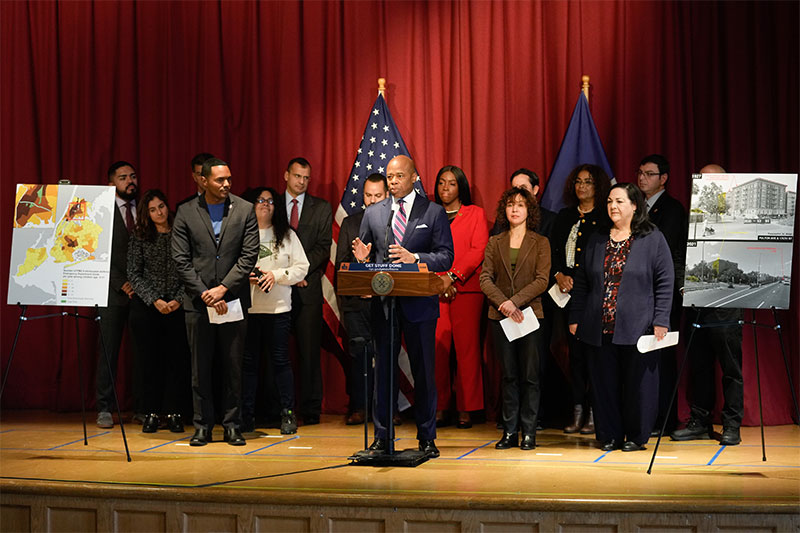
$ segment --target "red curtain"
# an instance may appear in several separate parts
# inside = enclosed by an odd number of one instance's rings
[[[797,172],[799,168],[797,2],[210,2],[0,2],[1,209],[7,223],[0,231],[0,271],[8,272],[14,183],[54,182],[63,176],[81,184],[104,183],[107,165],[118,158],[135,163],[142,188],[160,187],[174,202],[193,191],[188,161],[198,151],[209,151],[231,162],[235,193],[257,184],[283,188],[283,167],[292,156],[303,155],[313,163],[311,191],[337,206],[381,75],[388,79],[387,101],[430,192],[437,169],[448,163],[463,167],[473,186],[473,197],[491,213],[512,169],[526,165],[547,179],[579,91],[581,74],[591,75],[591,109],[617,179],[631,182],[641,156],[658,151],[673,162],[669,190],[687,204],[689,174],[712,161],[736,172]],[[71,410],[79,406],[74,325],[68,319],[25,323],[3,405]],[[766,423],[789,423],[792,406],[776,334],[765,329],[758,335]],[[793,308],[780,314],[795,381],[798,367],[798,282],[792,289]],[[341,411],[344,406],[342,366],[326,353],[326,410]],[[6,303],[8,282],[3,278],[0,358],[5,366],[20,313]],[[746,423],[757,423],[752,333],[745,332]],[[86,366],[93,368],[95,335],[90,324],[80,326]],[[85,367],[85,390],[93,397],[92,372]],[[759,322],[772,322],[771,313],[758,312]],[[797,245],[793,278],[799,281]]]

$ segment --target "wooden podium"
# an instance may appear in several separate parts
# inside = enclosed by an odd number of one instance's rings
[[[441,294],[442,283],[438,275],[429,271],[426,264],[342,263],[337,273],[337,294],[345,296],[363,296],[384,297],[388,310],[387,318],[390,324],[394,322],[396,296],[428,296]],[[403,466],[414,467],[427,461],[429,457],[419,449],[394,450],[395,435],[393,422],[395,398],[388,400],[387,427],[387,451],[375,451],[367,449],[365,440],[365,449],[357,452],[350,457],[352,464],[367,466]],[[394,391],[396,360],[389,365],[387,391]],[[395,343],[400,340],[394,338],[394,328],[390,327],[389,350],[393,358]],[[365,436],[369,417],[369,405],[365,421]]]

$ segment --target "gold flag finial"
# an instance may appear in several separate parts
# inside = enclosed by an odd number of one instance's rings
[[[582,90],[587,100],[587,104],[589,102],[589,98],[590,78],[588,75],[583,75],[581,79],[582,79]]]
[[[386,83],[386,79],[384,78],[378,78],[378,91],[379,95],[385,95],[385,91],[386,89],[385,85]]]

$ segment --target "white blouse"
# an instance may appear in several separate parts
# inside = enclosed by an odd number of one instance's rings
[[[256,265],[263,273],[271,271],[276,281],[269,292],[265,293],[256,285],[251,285],[251,306],[248,313],[262,313],[275,314],[291,311],[292,286],[304,279],[308,272],[309,262],[298,237],[294,231],[289,229],[284,237],[281,247],[277,249],[273,228],[259,229],[260,242],[259,251],[259,258]]]

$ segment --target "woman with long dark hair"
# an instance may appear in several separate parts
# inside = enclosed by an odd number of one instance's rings
[[[669,329],[674,271],[670,250],[664,237],[648,219],[643,193],[632,183],[620,183],[611,188],[607,202],[607,211],[612,224],[610,231],[598,232],[590,237],[582,263],[576,272],[569,318],[570,333],[588,346],[597,438],[606,452],[620,448],[624,451],[643,450],[652,430],[658,412],[659,352],[639,353],[635,345],[642,335],[653,333],[658,340],[663,339]]]
[[[248,312],[248,326],[243,363],[243,383],[242,400],[243,426],[245,431],[253,431],[255,424],[255,408],[259,366],[262,356],[267,355],[274,379],[263,383],[268,388],[276,387],[279,398],[281,423],[280,430],[282,434],[292,434],[297,432],[297,423],[294,411],[294,380],[288,349],[291,322],[292,286],[305,278],[309,267],[309,263],[299,238],[289,225],[284,204],[275,190],[270,187],[261,187],[248,191],[245,198],[253,202],[259,229],[260,244],[257,264],[250,276],[251,290],[251,306]],[[306,332],[311,335],[318,333]]]
[[[539,211],[535,198],[525,189],[513,188],[502,194],[497,209],[497,221],[503,232],[488,239],[479,285],[489,301],[488,315],[496,354],[500,360],[502,372],[502,407],[503,437],[494,445],[498,449],[507,449],[518,445],[525,450],[534,449],[540,393],[539,368],[539,329],[513,341],[508,340],[499,321],[507,317],[518,323],[523,321],[523,308],[530,307],[538,318],[543,318],[541,295],[547,288],[550,265],[550,247],[547,239],[535,232],[539,219]],[[521,428],[521,442],[518,435]]]
[[[575,272],[580,264],[580,258],[591,235],[598,231],[606,231],[609,224],[605,206],[605,202],[610,185],[609,177],[601,167],[589,164],[583,164],[572,170],[566,181],[563,196],[566,207],[560,210],[553,225],[550,237],[553,277],[562,293],[571,294]],[[593,434],[595,430],[589,392],[590,387],[587,354],[582,345],[574,340],[573,336],[567,335],[569,348],[569,364],[573,411],[573,421],[563,429],[565,433]],[[556,317],[566,317],[569,312],[569,302],[563,311],[557,310]],[[566,333],[566,319],[557,320],[562,332]]]
[[[163,421],[172,432],[183,432],[184,428],[180,412],[188,395],[189,355],[182,307],[184,288],[171,255],[171,233],[173,217],[165,194],[156,188],[145,192],[138,204],[136,227],[128,244],[127,276],[135,292],[130,305],[130,324],[136,357],[137,374],[142,381],[142,406],[146,414],[142,429],[146,433],[156,432]]]
[[[440,314],[436,327],[436,381],[438,396],[437,425],[442,425],[444,418],[443,412],[450,406],[454,391],[458,414],[457,427],[463,429],[472,427],[471,412],[483,409],[483,387],[481,361],[480,328],[480,318],[484,297],[479,284],[480,268],[488,238],[488,223],[483,209],[472,203],[469,183],[465,174],[459,167],[450,165],[442,168],[438,173],[434,193],[436,203],[444,207],[450,223],[455,255],[452,267],[446,272],[437,273],[444,284],[439,303]],[[455,371],[452,367],[450,356],[453,346],[455,350]]]

